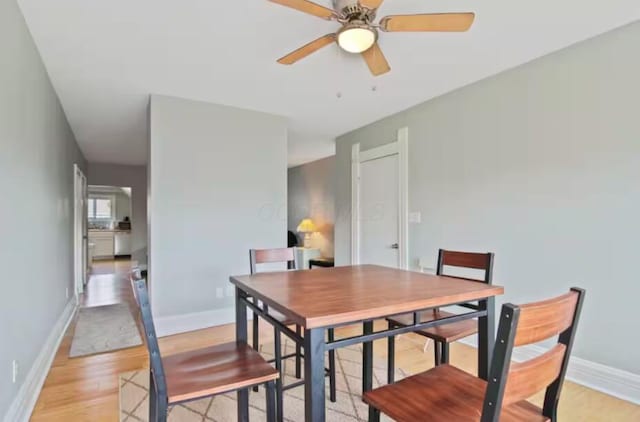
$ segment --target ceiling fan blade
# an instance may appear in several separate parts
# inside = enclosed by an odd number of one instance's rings
[[[285,56],[277,60],[279,64],[291,65],[333,42],[335,41],[336,35],[334,34],[328,34],[315,40],[292,52]]]
[[[376,9],[380,7],[384,0],[360,0],[359,2],[361,6],[365,7],[369,9]]]
[[[474,21],[475,13],[442,13],[440,14],[395,15],[383,18],[380,22],[380,26],[383,31],[392,32],[408,32],[412,31],[421,32],[423,31],[428,32],[462,32],[468,30]]]
[[[365,51],[366,52],[361,53],[367,64],[371,72],[374,76],[378,76],[390,71],[390,67],[377,42],[372,47]]]
[[[335,12],[333,10],[317,4],[307,0],[269,0],[269,1],[285,6],[325,19],[330,19],[335,16]]]

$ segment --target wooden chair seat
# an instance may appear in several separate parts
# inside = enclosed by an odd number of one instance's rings
[[[450,343],[477,333],[478,329],[477,321],[473,319],[450,323],[418,331],[416,333],[433,339],[442,342]],[[420,322],[427,322],[456,315],[456,314],[440,310],[429,310],[421,313],[420,318]],[[405,314],[389,318],[388,321],[399,326],[413,325],[413,314]]]
[[[169,404],[246,388],[258,384],[278,379],[278,371],[264,360],[258,353],[245,343],[232,342],[168,356],[163,356],[162,361],[164,367],[166,379],[168,400]]]
[[[394,384],[390,384],[364,394],[364,401],[373,406],[396,421],[400,422],[473,421],[480,421],[487,383],[483,380],[447,364],[443,364],[425,372],[404,379]],[[551,420],[542,415],[542,410],[536,406],[523,400],[503,408],[500,418],[501,422],[543,422]]]

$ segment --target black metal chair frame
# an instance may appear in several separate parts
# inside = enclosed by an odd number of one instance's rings
[[[149,417],[149,422],[166,422],[169,404],[168,400],[166,380],[160,352],[150,307],[146,285],[146,280],[141,278],[134,278],[132,282],[134,289],[134,295],[139,308],[145,333],[147,347],[150,355]],[[267,422],[276,422],[276,390],[275,381],[270,381],[265,383],[258,383],[257,385],[264,384],[266,388],[266,406]],[[171,403],[172,406],[178,404],[209,397],[208,395],[180,402]],[[211,395],[212,396],[234,391],[238,391],[238,389],[232,388],[227,391]],[[247,418],[242,421],[248,421],[248,414]],[[243,390],[249,390],[250,386]]]
[[[436,366],[442,364],[449,363],[450,351],[449,343],[445,342],[441,342],[434,339],[434,361]],[[393,383],[395,376],[395,337],[388,337],[388,374],[387,372],[388,383]],[[493,277],[493,269],[494,253],[487,253],[488,261],[483,280],[472,279],[472,281],[485,283],[491,286]],[[439,276],[446,276],[454,278],[462,278],[464,277],[449,276],[444,273],[444,255],[447,250],[439,249],[436,273]],[[463,303],[456,306],[458,306],[480,311],[479,305],[474,303]],[[390,329],[401,326],[389,320],[388,327]],[[431,338],[430,337],[418,331],[415,333],[421,335]],[[460,269],[465,267],[456,267]]]
[[[507,383],[512,354],[517,331],[520,310],[519,306],[509,303],[502,306],[498,330],[489,373],[489,378],[480,422],[499,422],[502,408],[502,403]],[[558,406],[561,392],[565,377],[584,300],[585,290],[578,288],[571,288],[571,291],[578,293],[578,297],[572,322],[568,328],[559,334],[557,343],[565,345],[566,347],[559,375],[546,389],[542,411],[542,415],[549,418],[553,422],[558,422]],[[380,411],[372,406],[369,406],[369,422],[380,422]]]
[[[274,364],[281,377],[276,381],[277,415],[277,421],[282,422],[284,418],[283,413],[283,403],[284,391],[304,385],[304,380],[302,380],[302,364],[301,359],[305,357],[302,348],[303,341],[297,341],[302,335],[303,327],[296,323],[296,338],[290,337],[296,343],[296,352],[282,355],[281,338],[282,330],[279,325],[267,320],[274,326],[274,359],[267,361]],[[330,401],[335,403],[337,399],[336,386],[336,379],[335,350],[328,351],[329,359],[329,368],[325,368],[325,376],[329,376],[330,388]],[[284,375],[282,361],[295,357],[295,377],[301,381],[298,381],[284,386]],[[253,316],[252,341],[254,350],[259,351],[259,319],[260,315],[256,312],[253,312]],[[269,310],[267,305],[254,298],[251,300],[256,309],[260,309],[263,315],[268,315]],[[250,252],[250,270],[251,274],[257,273],[255,251],[253,248]],[[327,330],[328,341],[335,341],[335,333],[333,327]],[[287,261],[287,269],[292,270],[296,269],[296,259]],[[252,391],[257,391],[259,387],[255,386]]]

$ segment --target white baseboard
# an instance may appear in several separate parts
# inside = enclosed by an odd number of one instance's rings
[[[234,308],[224,308],[222,309],[186,314],[174,316],[160,317],[154,318],[154,322],[157,336],[161,337],[222,325],[233,323],[235,322],[235,312]]]
[[[576,383],[618,398],[640,405],[640,375],[576,357],[572,355],[567,372],[566,379]],[[547,351],[544,347],[533,345],[521,347],[515,349],[512,356],[514,361],[522,361],[530,359]],[[465,339],[459,341],[473,347],[477,347],[477,342],[475,336]]]
[[[64,335],[75,313],[77,306],[77,302],[75,296],[67,305],[49,335],[39,354],[34,362],[4,418],[4,422],[28,422],[54,358]]]

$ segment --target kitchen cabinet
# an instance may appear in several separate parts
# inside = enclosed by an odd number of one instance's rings
[[[130,232],[122,231],[115,231],[114,234],[114,256],[120,256],[131,255],[131,236]]]
[[[113,258],[114,254],[114,235],[113,231],[103,230],[105,231],[89,231],[89,242],[94,244],[94,259],[104,259]]]

